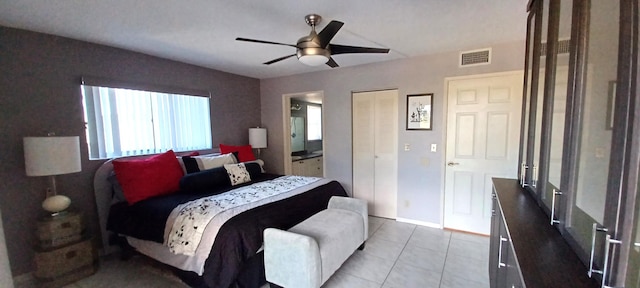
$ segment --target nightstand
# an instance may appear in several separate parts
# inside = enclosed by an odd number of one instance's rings
[[[83,214],[75,212],[67,212],[59,215],[42,217],[38,222],[37,234],[39,242],[35,249],[34,261],[35,265],[35,269],[34,276],[42,287],[60,287],[96,273],[98,261],[97,252],[93,243],[93,239],[84,232]]]

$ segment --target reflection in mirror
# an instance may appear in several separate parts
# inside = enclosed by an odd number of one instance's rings
[[[529,151],[528,142],[529,136],[529,129],[528,129],[530,114],[530,103],[532,87],[533,57],[534,39],[535,15],[529,18],[528,30],[528,53],[526,61],[527,69],[525,97],[525,101],[523,103],[524,107],[522,137],[522,142],[520,155],[522,155],[521,171],[520,180],[523,187],[528,185],[531,183],[530,179],[531,179],[527,171],[530,170],[531,166],[527,158]]]
[[[292,154],[298,152],[304,152],[305,148],[305,124],[304,117],[291,117],[291,150]]]
[[[551,128],[551,142],[549,164],[549,173],[548,182],[554,187],[548,187],[548,191],[554,188],[559,189],[562,173],[563,141],[566,111],[566,96],[568,85],[569,45],[571,33],[572,0],[565,0],[560,2],[559,32],[556,50],[556,70],[555,85],[553,97],[553,108]]]
[[[607,182],[612,134],[607,121],[607,107],[614,107],[607,103],[613,99],[610,90],[610,81],[615,81],[617,74],[617,49],[611,49],[618,46],[619,8],[619,1],[591,1],[590,22],[588,39],[587,72],[585,88],[585,95],[582,120],[580,131],[581,132],[576,204],[582,211],[599,223],[603,222],[605,207],[605,196],[607,192]],[[572,221],[577,219],[572,216]]]
[[[544,87],[545,65],[546,56],[545,58],[546,51],[541,51],[540,58],[540,66],[537,77],[538,77],[538,93],[536,102],[535,125],[533,152],[532,185],[536,192],[536,193],[540,194],[538,187],[538,182],[539,162],[541,146],[541,134]],[[545,0],[542,4],[543,6],[541,26],[541,40],[540,46],[547,41],[548,24],[549,18],[549,0]],[[540,196],[544,199],[544,193]]]

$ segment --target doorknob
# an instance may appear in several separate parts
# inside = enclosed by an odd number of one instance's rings
[[[448,166],[452,166],[459,165],[459,163],[455,162],[451,162],[451,161],[447,163]]]

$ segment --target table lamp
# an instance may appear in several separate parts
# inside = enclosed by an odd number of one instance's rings
[[[267,132],[266,128],[263,128],[257,127],[255,128],[250,128],[249,131],[249,143],[251,147],[257,149],[257,158],[260,158],[260,149],[262,148],[266,148],[267,146]]]
[[[65,174],[80,172],[81,168],[79,141],[79,136],[62,137],[52,136],[47,137],[23,137],[26,176],[49,176],[51,186],[47,189],[46,198],[41,205],[46,211],[51,212],[53,216],[57,215],[69,207],[71,200],[66,196],[62,195],[58,195],[55,176]]]

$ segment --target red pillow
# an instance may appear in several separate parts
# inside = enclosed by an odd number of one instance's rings
[[[193,151],[191,152],[182,152],[176,153],[177,158],[178,157],[191,156],[198,156],[201,154],[197,151]]]
[[[113,164],[116,177],[122,188],[124,196],[130,205],[142,200],[155,196],[169,194],[179,190],[179,181],[184,174],[173,150],[144,159],[124,161],[113,161]]]
[[[221,144],[219,144],[220,152],[222,154],[227,154],[229,153],[238,152],[238,161],[241,162],[251,161],[256,160],[256,159],[253,153],[251,145],[239,146],[232,146]]]

